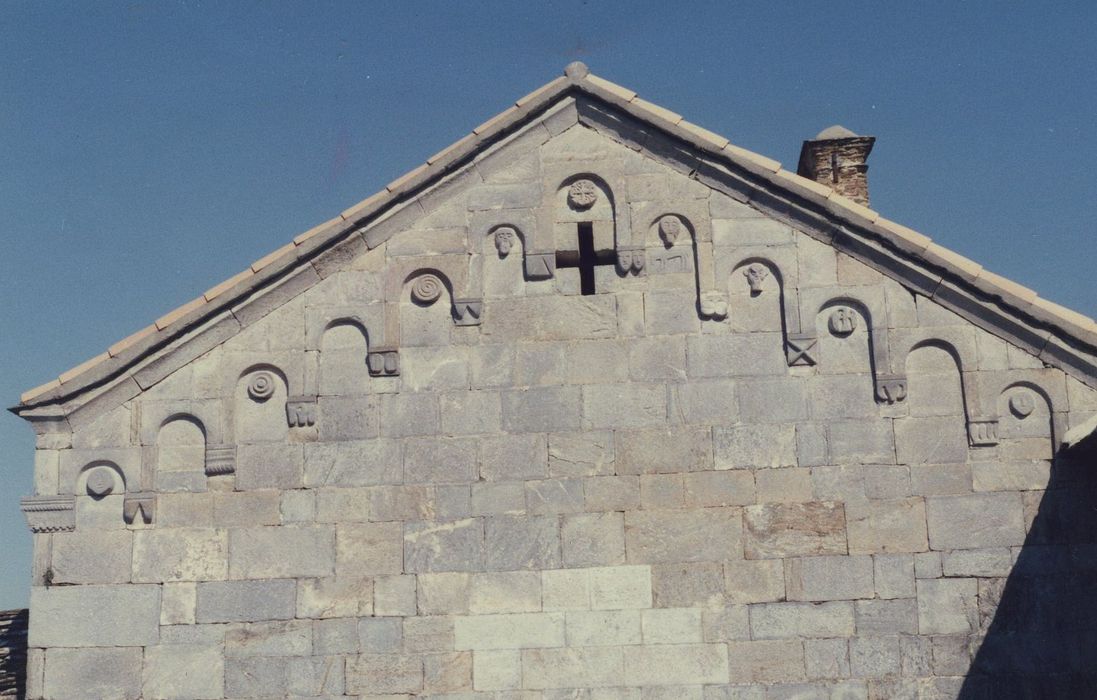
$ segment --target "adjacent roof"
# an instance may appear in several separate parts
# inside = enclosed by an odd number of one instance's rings
[[[0,611],[0,698],[23,698],[26,691],[26,674],[29,610],[18,610]]]
[[[929,237],[889,220],[822,185],[782,168],[781,163],[731,144],[729,140],[683,119],[680,115],[640,98],[635,92],[590,73],[583,63],[568,64],[564,75],[531,92],[469,134],[375,194],[300,235],[237,274],[48,383],[25,392],[13,412],[31,420],[62,420],[91,396],[110,393],[117,402],[127,400],[183,364],[181,360],[159,362],[162,351],[187,343],[194,358],[225,340],[256,317],[247,305],[272,287],[283,291],[266,295],[279,304],[319,280],[324,271],[383,241],[369,236],[370,228],[421,214],[430,189],[471,163],[475,157],[571,97],[591,107],[578,115],[612,134],[625,133],[603,125],[607,121],[632,124],[633,133],[660,135],[676,145],[675,156],[690,161],[689,175],[772,215],[821,230],[836,247],[876,266],[910,271],[906,277],[893,271],[892,275],[980,326],[993,331],[1097,388],[1097,324],[1092,319],[1039,297],[1034,291],[983,269],[980,265],[931,241]],[[643,143],[629,145],[644,151]]]

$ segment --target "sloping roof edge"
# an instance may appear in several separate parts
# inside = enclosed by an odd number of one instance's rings
[[[249,322],[246,301],[275,284],[285,291],[261,305],[267,310],[323,277],[348,257],[381,244],[386,238],[367,240],[364,229],[384,221],[414,217],[424,211],[416,195],[469,163],[475,156],[550,109],[558,101],[574,92],[585,95],[732,167],[758,184],[743,199],[763,209],[780,210],[784,203],[767,199],[763,187],[770,186],[813,208],[818,215],[832,220],[833,239],[856,249],[859,235],[867,234],[910,261],[935,271],[924,294],[956,310],[989,302],[997,305],[1018,325],[1003,332],[1013,339],[1020,331],[1032,341],[1022,344],[1047,363],[1071,369],[1097,386],[1097,321],[1039,297],[1034,291],[983,269],[980,265],[931,241],[929,237],[882,217],[878,212],[849,200],[825,186],[781,168],[781,163],[731,144],[729,140],[683,119],[680,115],[638,97],[636,93],[590,73],[584,63],[569,63],[564,75],[531,92],[419,166],[333,218],[295,237],[291,242],[256,261],[245,270],[167,314],[93,358],[61,374],[57,379],[25,392],[11,411],[25,417],[44,411],[67,414],[61,404],[107,385],[157,352],[189,337],[219,329],[200,345],[216,346]],[[120,390],[133,396],[147,387],[138,379]],[[688,174],[708,183],[709,177],[695,169]]]

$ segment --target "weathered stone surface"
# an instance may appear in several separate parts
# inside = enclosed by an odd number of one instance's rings
[[[465,483],[475,479],[478,471],[478,458],[476,441],[470,438],[438,438],[429,437],[409,439],[405,444],[404,467],[404,479],[406,483]]]
[[[846,515],[849,537],[849,552],[854,553],[885,553],[925,551],[928,547],[925,524],[925,506],[921,498],[907,498],[846,502]]]
[[[924,579],[917,582],[917,598],[919,625],[919,631],[923,634],[967,634],[977,629],[977,582],[973,579]]]
[[[90,532],[69,532],[57,533],[52,536],[52,559],[53,583],[124,583],[131,579],[132,542],[133,534],[127,531],[94,531]]]
[[[599,384],[583,386],[583,412],[584,426],[595,429],[616,429],[639,428],[665,424],[667,419],[667,398],[665,386],[660,384],[621,384],[607,385]]]
[[[811,638],[819,637],[849,637],[855,634],[855,619],[853,603],[849,602],[803,603],[779,603],[764,603],[750,606],[750,616],[752,635],[754,639]]]
[[[304,446],[304,483],[306,487],[326,486],[364,486],[400,483],[403,475],[402,443],[394,440],[375,439],[362,441],[346,441],[335,444],[323,443],[314,443]]]
[[[382,523],[355,523],[339,525],[337,529],[336,573],[340,576],[349,576],[400,573],[403,569],[403,528],[399,522],[384,522]]]
[[[560,539],[558,521],[555,516],[499,516],[484,519],[484,569],[490,570],[546,569],[559,568],[561,562]]]
[[[121,700],[136,700],[142,696],[142,649],[138,648],[101,648],[87,649],[59,648],[47,650],[45,657],[45,669],[44,697],[53,698],[117,698]]]
[[[846,538],[846,520],[843,505],[830,502],[814,502],[795,504],[771,504],[745,507],[742,512],[745,529],[745,556],[749,559],[781,558],[789,556],[831,554],[845,554],[847,549]]]
[[[480,518],[443,522],[414,522],[406,524],[404,530],[404,570],[411,572],[455,571],[477,571],[483,568],[484,526]]]
[[[503,428],[511,433],[558,431],[574,430],[580,428],[580,389],[576,387],[532,387],[519,391],[510,391],[502,393]]]
[[[143,680],[143,697],[170,700],[211,700],[223,697],[224,657],[220,649],[215,646],[170,645],[149,647],[145,650]]]
[[[816,601],[843,600],[873,597],[874,591],[872,558],[868,556],[818,556],[786,560],[787,599],[797,601]]]
[[[710,508],[691,511],[669,510],[630,512],[625,515],[625,533],[627,557],[630,563],[658,563],[692,561],[720,561],[731,558],[737,558],[742,550],[742,528],[740,512],[737,508]]]
[[[713,430],[713,449],[716,469],[757,468],[795,466],[797,462],[796,426],[770,425],[748,425],[725,428],[716,426]]]
[[[729,642],[729,676],[741,683],[769,683],[779,681],[796,681],[805,676],[803,643],[798,640],[758,640],[758,641]]]
[[[31,617],[29,628],[29,644],[33,647],[147,646],[156,644],[159,636],[160,601],[161,586],[142,584],[87,586],[34,587],[31,591],[31,608],[36,611]],[[104,620],[110,620],[113,624],[104,624]]]
[[[196,618],[198,623],[219,622],[245,622],[293,619],[295,612],[296,583],[290,579],[245,581],[220,581],[200,583],[197,587],[197,609]]]
[[[348,692],[369,695],[379,695],[397,693],[415,693],[421,690],[423,685],[423,665],[421,656],[394,654],[361,654],[348,659],[346,669],[346,685]]]
[[[229,545],[229,574],[234,578],[314,577],[334,574],[335,565],[335,533],[333,528],[318,526],[284,526],[278,527],[237,529],[230,532]]]
[[[561,528],[561,536],[563,563],[566,567],[600,566],[622,564],[625,560],[625,546],[624,519],[622,513],[596,513],[563,517]]]
[[[676,473],[712,469],[712,444],[710,430],[703,428],[692,428],[687,430],[641,430],[619,431],[615,433],[617,474]]]
[[[551,477],[574,477],[612,475],[614,473],[615,459],[614,436],[612,432],[599,432],[556,433],[548,436],[548,468],[547,475]]]
[[[926,508],[930,545],[935,550],[959,549],[1019,545],[1024,542],[1025,534],[1022,499],[1018,493],[990,493],[961,496],[947,496],[926,498]]]
[[[134,580],[141,582],[187,581],[207,581],[227,578],[229,568],[228,547],[228,536],[225,530],[186,528],[171,528],[162,530],[147,530],[134,532],[133,564]]]

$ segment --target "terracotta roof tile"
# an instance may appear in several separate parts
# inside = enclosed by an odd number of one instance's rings
[[[624,87],[595,75],[590,73],[583,81],[597,88],[605,91],[611,94],[627,103],[632,101],[637,97],[637,93]]]
[[[252,263],[250,269],[256,273],[261,271],[275,262],[284,256],[295,255],[296,244],[292,241]]]
[[[880,217],[879,213],[844,196],[832,190],[828,196],[828,201],[839,209],[853,214],[871,223],[875,223]]]
[[[382,190],[343,211],[340,215],[344,221],[353,221],[363,217],[371,209],[385,200],[389,194],[387,190]]]
[[[21,403],[25,403],[40,395],[60,386],[61,384],[60,379],[54,379],[22,393],[20,397]]]
[[[678,125],[683,119],[681,115],[638,97],[634,97],[630,102],[631,105],[646,112],[654,118],[668,122],[673,125]]]
[[[780,162],[734,145],[729,143],[724,146],[723,150],[729,155],[735,158],[744,159],[752,162],[773,173],[776,173],[781,170],[781,164]]]
[[[136,343],[156,333],[158,329],[155,324],[151,324],[110,346],[108,353],[113,357],[119,354]]]
[[[918,252],[924,251],[933,241],[930,237],[888,219],[881,217],[876,220],[876,225],[884,229],[889,233],[901,239],[912,246]]]
[[[521,108],[528,104],[550,95],[566,86],[569,82],[566,77],[561,76],[557,78],[545,85],[527,94],[515,102],[515,106]]]
[[[206,291],[203,296],[207,301],[211,301],[232,288],[242,281],[252,276],[256,273],[249,267],[249,268],[218,284]]]
[[[941,264],[947,268],[958,273],[966,280],[973,281],[977,278],[982,270],[982,266],[959,254],[936,243],[931,243],[923,253],[924,257],[931,262]]]
[[[162,330],[189,313],[199,308],[207,303],[204,296],[200,296],[169,312],[155,321],[155,325],[158,330]]]
[[[67,383],[77,376],[97,365],[107,360],[111,357],[108,352],[104,352],[82,363],[60,375],[58,379],[61,384]]]
[[[714,132],[687,121],[683,120],[678,126],[700,137],[704,140],[711,144],[713,148],[720,150],[724,149],[729,143],[728,139]]]

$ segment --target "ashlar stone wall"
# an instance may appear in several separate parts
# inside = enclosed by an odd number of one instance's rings
[[[569,102],[483,157],[441,189],[434,207],[399,220],[400,233],[359,255],[197,360],[77,432],[45,442],[36,457],[35,576],[31,605],[30,698],[316,698],[493,700],[957,697],[995,617],[998,599],[1024,547],[1049,482],[1053,447],[1065,429],[1097,413],[1096,392],[830,246],[710,189],[580,123]],[[1049,541],[1047,552],[1074,553],[1065,542]]]

